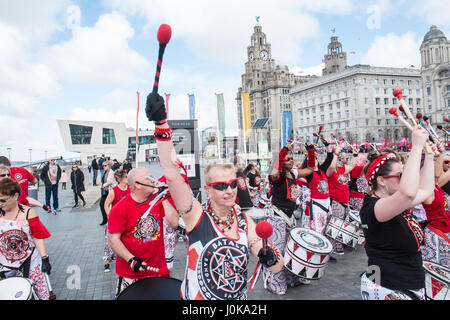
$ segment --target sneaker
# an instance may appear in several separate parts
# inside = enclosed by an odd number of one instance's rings
[[[52,210],[51,212],[53,215],[57,215],[57,214],[56,210]]]
[[[57,208],[59,209],[55,209],[56,212],[61,212],[61,209]]]
[[[337,259],[332,256],[330,256],[329,261],[332,262],[337,262]]]
[[[343,251],[338,250],[340,251],[337,250],[333,252],[333,254],[338,255],[344,255],[344,251],[342,250]]]
[[[312,282],[310,280],[304,279],[300,279],[301,284],[306,285],[308,285]]]
[[[104,273],[108,273],[111,272],[110,267],[110,265],[109,264],[105,264],[104,269]]]
[[[78,206],[80,205],[76,204],[71,208],[75,208],[80,207]]]

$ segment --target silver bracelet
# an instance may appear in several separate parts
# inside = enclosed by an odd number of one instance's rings
[[[190,207],[186,210],[185,211],[179,210],[177,208],[177,211],[180,216],[188,214],[193,208],[193,206],[195,198],[196,197],[192,196],[192,201]]]

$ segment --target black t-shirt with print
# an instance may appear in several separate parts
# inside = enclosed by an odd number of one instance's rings
[[[298,196],[298,192],[296,182],[296,180],[294,179],[287,178],[285,173],[283,172],[278,180],[274,181],[272,180],[272,176],[269,176],[269,180],[271,184],[271,191],[272,201],[273,205],[280,209],[290,218],[296,208],[296,200]]]
[[[237,171],[236,175],[238,179],[238,186],[237,195],[238,205],[242,208],[249,208],[253,207],[253,204],[250,197],[249,192],[247,188],[244,176],[242,172],[241,171]]]
[[[369,266],[379,266],[381,273],[380,278],[381,282],[381,286],[394,290],[418,290],[425,287],[425,276],[422,264],[422,254],[420,250],[420,246],[423,239],[423,231],[407,210],[388,221],[382,223],[377,220],[374,213],[374,206],[379,199],[366,194],[360,213],[362,225],[368,227],[363,229],[366,242],[365,247]]]
[[[253,172],[249,172],[247,175],[247,176],[249,179],[249,185],[254,188],[256,188],[260,186],[260,177],[256,174],[251,173]]]

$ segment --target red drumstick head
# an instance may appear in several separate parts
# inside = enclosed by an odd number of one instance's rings
[[[449,122],[449,118],[445,117],[447,118],[444,118],[445,123],[446,122]]]
[[[292,142],[292,139],[287,139],[287,142]]]
[[[260,221],[256,226],[255,230],[259,238],[260,237],[262,239],[267,239],[272,235],[273,231],[273,229],[270,223],[266,221]]]
[[[389,109],[389,113],[395,115],[393,116],[399,117],[397,110],[395,107],[393,107]]]
[[[399,100],[401,100],[403,98],[402,95],[402,90],[400,89],[396,89],[394,90],[393,91],[393,95]]]
[[[437,127],[440,131],[441,130],[444,128],[440,125],[437,125]]]
[[[422,118],[422,114],[421,113],[417,113],[416,116],[417,119],[421,119]],[[424,117],[423,117],[424,119],[426,118]]]
[[[159,43],[166,44],[170,41],[172,33],[171,27],[169,25],[165,24],[161,24],[158,30],[157,34],[157,38]]]
[[[336,136],[336,134],[333,133],[332,136],[334,139]]]
[[[322,130],[322,126],[319,126],[318,134],[320,135],[320,134]]]

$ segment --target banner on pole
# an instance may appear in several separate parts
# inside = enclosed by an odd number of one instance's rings
[[[195,98],[194,94],[188,94],[189,98],[189,104],[190,120],[194,120],[195,118]]]
[[[167,119],[169,115],[169,99],[171,95],[170,92],[169,94],[165,94],[165,104]]]
[[[243,109],[244,129],[245,134],[245,138],[248,139],[250,135],[251,121],[251,115],[250,106],[249,93],[242,93]]]
[[[283,111],[283,123],[282,127],[283,133],[283,145],[284,147],[287,143],[287,139],[290,139],[292,134],[292,115],[291,111]]]
[[[218,131],[220,135],[219,136],[219,141],[223,140],[225,137],[225,110],[223,93],[219,93],[221,94],[216,94],[217,102],[218,122]]]

